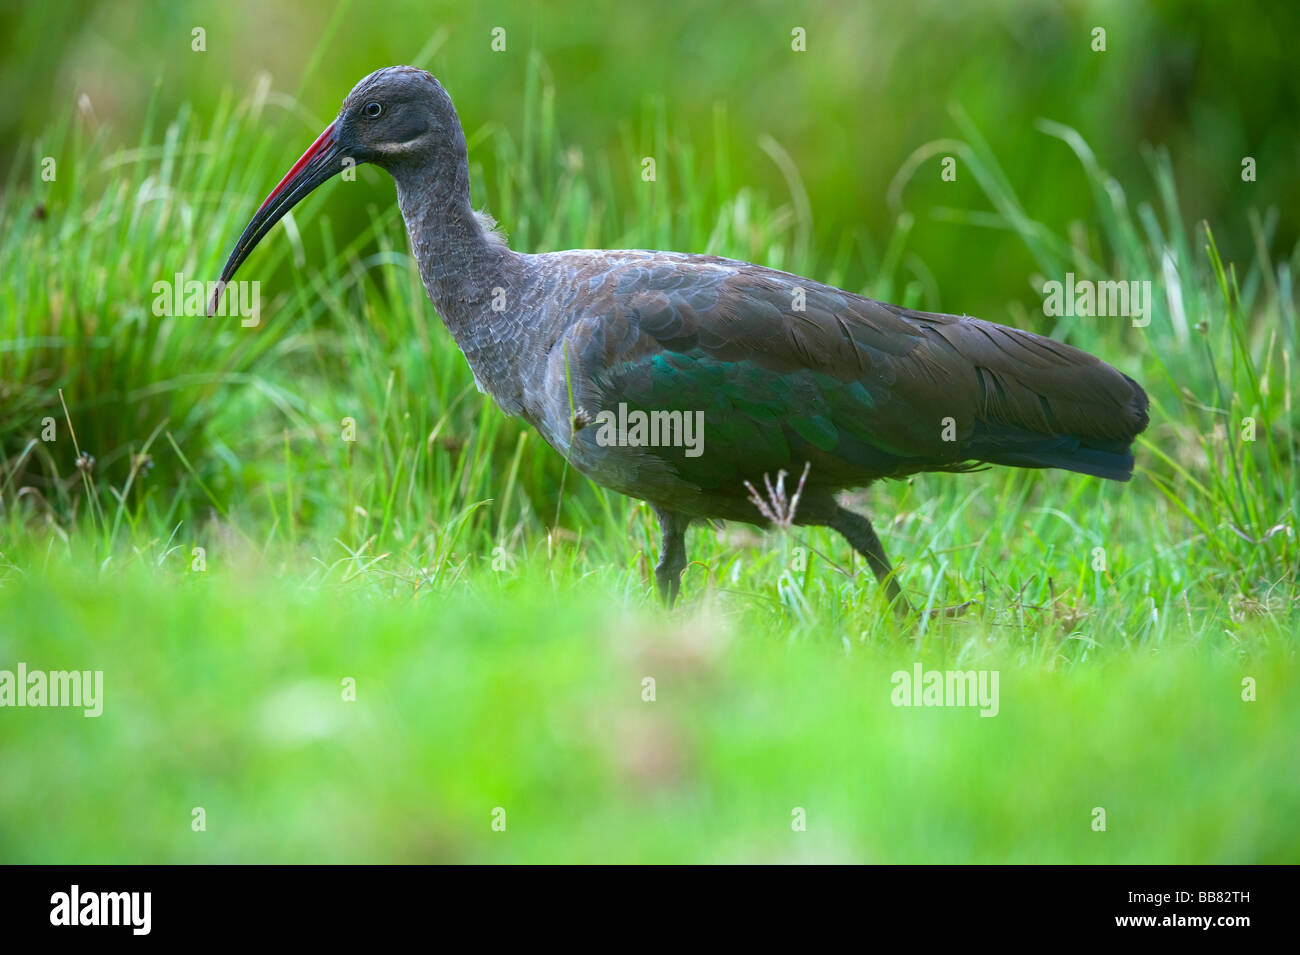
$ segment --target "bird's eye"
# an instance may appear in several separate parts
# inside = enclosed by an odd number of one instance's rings
[[[369,118],[376,118],[380,116],[383,110],[382,104],[376,102],[368,102],[363,108],[364,115]]]

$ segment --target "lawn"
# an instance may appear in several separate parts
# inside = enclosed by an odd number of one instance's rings
[[[428,594],[379,597],[364,588],[306,585],[258,567],[257,555],[240,552],[236,566],[197,577],[140,564],[108,574],[62,568],[0,588],[4,658],[47,668],[104,671],[104,715],[92,719],[70,709],[25,709],[4,714],[0,846],[7,862],[496,861],[1244,862],[1293,862],[1299,850],[1295,729],[1299,716],[1291,641],[1266,624],[1138,642],[1120,632],[1030,634],[971,622],[923,640],[858,636],[855,623],[829,611],[793,628],[765,607],[712,595],[672,613],[608,596],[627,574],[613,567],[548,579],[544,560],[519,575]],[[920,661],[927,668],[999,671],[999,707],[993,719],[972,708],[895,707],[891,675]],[[1254,703],[1241,700],[1246,677],[1258,688]],[[1084,662],[1067,659],[1081,643],[1090,649]],[[1105,831],[1093,830],[1096,808],[1105,810]]]

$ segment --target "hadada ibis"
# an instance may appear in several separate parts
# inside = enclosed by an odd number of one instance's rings
[[[488,219],[472,210],[466,141],[450,96],[434,77],[420,68],[397,66],[376,71],[356,84],[333,121],[273,189],[239,238],[222,272],[220,290],[273,225],[311,191],[350,164],[373,163],[392,174],[409,239],[426,291],[467,361],[477,383],[506,413],[524,418],[565,458],[596,483],[650,503],[660,522],[663,543],[655,574],[660,594],[672,604],[686,563],[685,533],[694,520],[719,519],[766,525],[747,488],[783,471],[807,476],[791,523],[833,527],[861,554],[897,608],[908,608],[870,520],[838,503],[838,492],[922,471],[963,471],[982,464],[1062,469],[1122,482],[1133,475],[1132,441],[1148,424],[1148,398],[1137,382],[1086,352],[1042,336],[969,317],[908,310],[770,268],[715,256],[672,252],[586,250],[531,254],[512,251]],[[703,423],[690,448],[681,446],[681,423]],[[648,417],[663,425],[656,442],[644,427]]]

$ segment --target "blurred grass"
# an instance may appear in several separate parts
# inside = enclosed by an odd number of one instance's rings
[[[1300,716],[1291,647],[1269,639],[1172,647],[1159,655],[1120,653],[1079,668],[1035,664],[1015,639],[976,636],[954,647],[789,639],[778,619],[609,607],[610,570],[558,592],[533,576],[514,578],[492,602],[464,594],[423,602],[366,599],[335,591],[309,594],[246,567],[165,585],[145,567],[105,578],[59,571],[0,589],[2,619],[42,622],[0,638],[0,659],[104,670],[105,715],[88,720],[75,710],[9,710],[0,726],[6,785],[0,788],[0,856],[10,862],[592,861],[707,862],[1282,862],[1296,859],[1300,782],[1294,770],[1294,729]],[[929,667],[1000,668],[1000,715],[984,720],[972,709],[899,709],[890,705],[890,673],[920,659]],[[1259,701],[1242,703],[1241,680],[1257,680]],[[1091,830],[1094,806],[1107,810],[1107,831]],[[193,808],[206,810],[206,832],[191,831]],[[357,702],[342,702],[343,679],[355,679]],[[796,807],[807,811],[807,831],[790,828]],[[656,680],[654,703],[641,700],[645,677]],[[490,828],[497,807],[506,810],[504,833]]]
[[[154,281],[213,277],[253,207],[322,123],[260,79],[208,108],[168,105],[164,84],[126,146],[85,115],[62,113],[15,167],[0,217],[0,666],[104,668],[108,704],[98,721],[67,711],[7,711],[1,720],[0,857],[8,861],[464,860],[1295,861],[1294,658],[1299,619],[1295,267],[1281,212],[1238,208],[1213,229],[1189,217],[1170,150],[1143,150],[1142,184],[1112,175],[1089,139],[1061,122],[1014,120],[1052,169],[1074,222],[1057,226],[974,110],[952,109],[953,139],[894,152],[893,186],[870,204],[899,210],[883,230],[810,222],[828,200],[799,149],[753,135],[753,124],[711,101],[702,139],[668,99],[645,103],[608,148],[564,129],[572,94],[535,53],[520,76],[521,120],[467,124],[475,199],[501,218],[515,248],[659,247],[730,255],[795,271],[909,306],[972,311],[920,251],[922,221],[981,250],[1015,244],[1022,288],[1064,276],[1153,282],[1153,322],[1046,317],[1034,292],[985,317],[1056,336],[1101,356],[1145,384],[1154,400],[1134,482],[1122,487],[1074,475],[1008,470],[923,476],[862,493],[911,596],[924,607],[980,600],[967,619],[895,621],[866,571],[841,540],[819,529],[767,537],[741,527],[692,530],[684,606],[669,615],[656,608],[649,571],[659,543],[647,509],[581,479],[532,433],[484,400],[419,285],[386,176],[368,167],[299,206],[244,267],[263,283],[262,324],[151,315]],[[888,705],[889,673],[920,658],[927,666],[1002,669],[1003,713],[988,721],[967,710],[897,710]],[[945,154],[958,155],[968,192],[945,194],[933,217],[924,183]],[[1251,238],[1246,256],[1223,256],[1217,236],[1235,227]],[[742,157],[757,151],[778,176],[765,188]],[[641,154],[661,157],[653,187],[633,176]],[[495,805],[508,808],[508,837],[487,828]],[[192,806],[209,808],[209,833],[189,831]],[[1090,831],[1094,805],[1112,812],[1110,833]],[[62,156],[55,183],[38,178],[43,156]],[[659,702],[640,702],[643,675],[660,679]],[[790,832],[791,807],[809,809],[809,832]],[[342,677],[358,679],[358,703],[338,700]],[[1258,679],[1259,702],[1240,701],[1245,676]],[[343,418],[356,419],[357,441],[342,440]]]
[[[555,90],[554,129],[561,140],[612,158],[612,181],[622,189],[616,209],[631,208],[640,158],[670,144],[650,140],[646,109],[662,109],[670,138],[697,145],[695,172],[708,173],[716,104],[723,102],[735,130],[725,164],[716,170],[724,195],[746,183],[771,196],[784,194],[786,179],[757,140],[768,135],[794,159],[810,198],[812,244],[820,276],[830,273],[840,240],[881,242],[899,212],[881,199],[902,158],[920,143],[960,135],[949,110],[957,102],[989,137],[1028,207],[1058,235],[1081,217],[1073,160],[1065,151],[1046,150],[1031,121],[1043,116],[1079,129],[1137,200],[1155,198],[1144,172],[1143,143],[1167,146],[1189,220],[1216,222],[1225,259],[1244,261],[1253,254],[1253,237],[1239,210],[1276,208],[1283,248],[1300,237],[1300,186],[1294,125],[1300,106],[1300,72],[1293,69],[1290,38],[1300,33],[1300,7],[1257,0],[1226,6],[1213,0],[1074,1],[998,0],[972,6],[932,0],[862,4],[843,0],[697,3],[681,0],[612,9],[600,0],[455,2],[451,0],[344,0],[326,7],[289,0],[236,5],[209,0],[137,0],[114,4],[68,0],[0,6],[0,170],[26,170],[28,147],[84,95],[90,121],[118,147],[134,144],[147,105],[157,97],[163,117],[186,106],[211,117],[226,90],[246,88],[265,73],[274,91],[267,120],[282,121],[279,160],[297,158],[357,79],[381,66],[415,61],[443,78],[472,137],[481,128],[520,130],[535,116],[523,101],[533,51],[542,51]],[[953,229],[929,210],[978,203],[981,193],[965,169],[946,183],[934,165],[908,189],[906,207],[918,213],[905,266],[910,279],[930,275],[940,308],[990,315],[1032,294],[1024,281],[1032,261],[1015,235]],[[340,237],[353,235],[370,224],[364,201],[332,209]],[[849,258],[845,280],[854,288],[874,277],[866,263]],[[528,173],[482,158],[489,180]],[[1239,179],[1244,156],[1258,160],[1257,182]],[[791,29],[806,29],[807,53],[791,51]],[[1092,30],[1107,28],[1107,51],[1092,51]],[[507,50],[491,51],[491,30],[506,29]],[[206,51],[191,49],[195,28],[206,29]],[[661,160],[661,182],[679,171]]]

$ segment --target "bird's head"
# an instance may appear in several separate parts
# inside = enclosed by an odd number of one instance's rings
[[[232,251],[221,274],[219,289],[224,287],[247,256],[278,221],[315,188],[346,169],[362,163],[373,163],[395,174],[402,167],[457,170],[463,163],[465,140],[449,95],[432,75],[415,67],[398,66],[381,69],[362,79],[346,97],[338,115],[297,160],[256,211]]]

